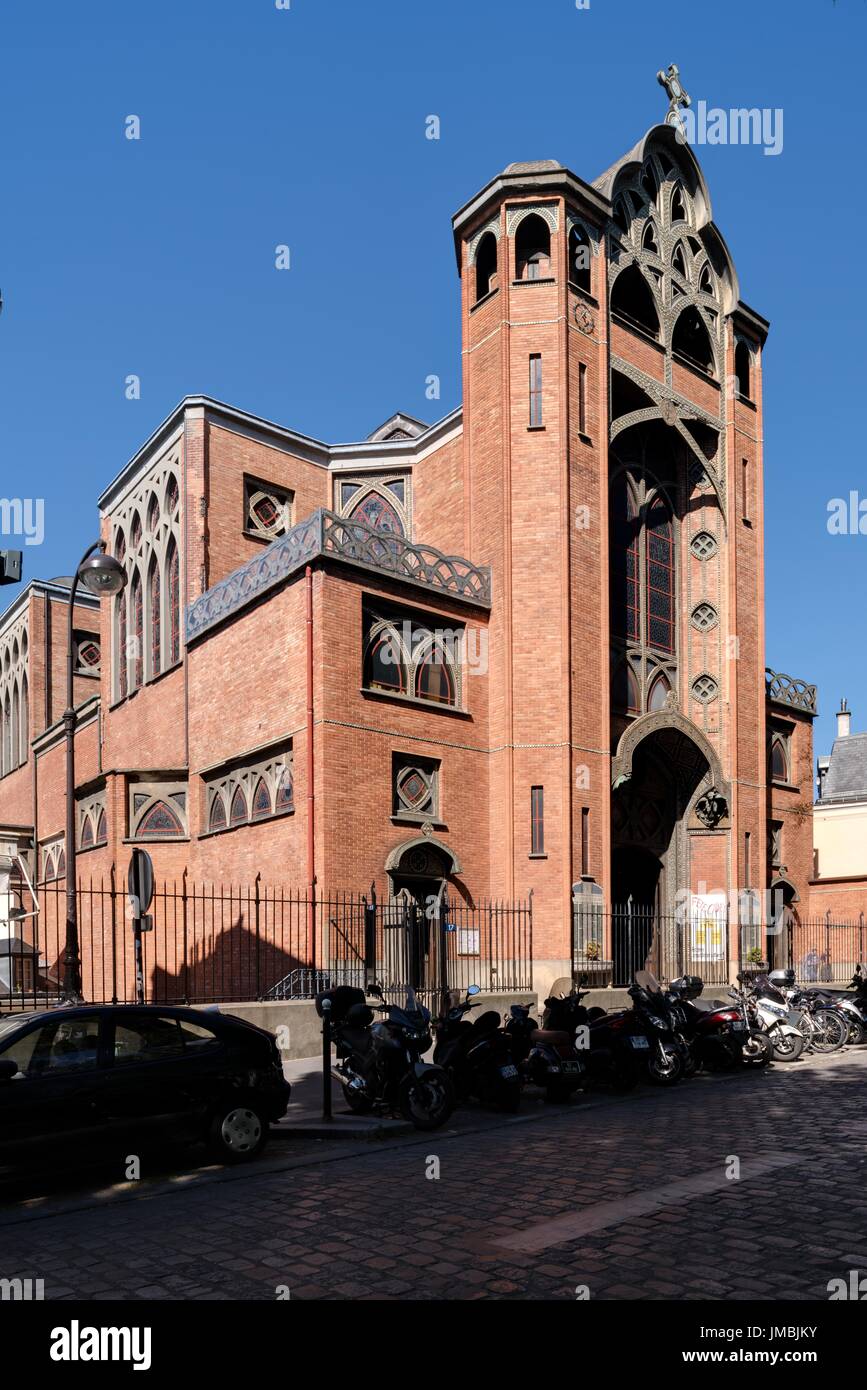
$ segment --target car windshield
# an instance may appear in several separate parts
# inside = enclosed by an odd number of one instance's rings
[[[12,1014],[0,1019],[0,1041],[6,1035],[12,1031],[36,1018],[37,1014]]]

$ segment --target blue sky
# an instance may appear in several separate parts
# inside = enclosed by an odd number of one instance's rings
[[[856,488],[867,499],[863,427],[865,283],[860,235],[865,222],[865,0],[686,6],[663,0],[594,0],[582,11],[570,0],[439,0],[295,0],[283,11],[271,0],[148,0],[148,4],[6,0],[2,16],[0,283],[0,496],[45,496],[46,541],[24,550],[27,578],[67,573],[95,532],[99,491],[183,395],[203,391],[331,442],[362,437],[397,408],[431,419],[459,403],[459,292],[449,226],[450,215],[494,174],[514,159],[557,158],[591,181],[665,112],[655,72],[675,60],[694,102],[784,109],[784,151],[770,158],[758,146],[698,148],[718,223],[736,259],[743,298],[773,322],[765,360],[767,662],[821,686],[816,751],[827,751],[840,694],[848,695],[856,729],[867,729],[866,535],[829,536],[827,502]],[[432,372],[443,382],[436,412],[423,393]],[[290,245],[292,270],[273,269],[277,244]],[[141,378],[141,399],[126,400],[123,382],[133,372]],[[425,117],[440,116],[441,140],[425,139]],[[128,115],[141,118],[141,140],[123,137]]]

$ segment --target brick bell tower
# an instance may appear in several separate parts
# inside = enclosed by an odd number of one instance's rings
[[[741,302],[732,257],[711,218],[709,194],[698,161],[669,124],[656,127],[591,186],[554,160],[511,165],[456,214],[453,225],[462,285],[464,550],[494,572],[489,661],[491,892],[520,895],[533,888],[538,988],[569,969],[573,885],[594,881],[608,906],[638,903],[652,925],[625,943],[607,923],[603,952],[626,981],[659,944],[659,924],[686,910],[672,957],[657,965],[682,970],[695,943],[690,923],[693,895],[714,891],[736,903],[738,890],[765,888],[764,598],[762,572],[761,354],[768,324]],[[730,959],[737,951],[737,930],[728,935]]]

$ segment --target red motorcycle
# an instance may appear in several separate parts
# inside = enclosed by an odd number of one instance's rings
[[[758,1029],[753,1028],[744,998],[732,991],[733,1004],[717,1004],[707,1009],[697,1009],[692,1001],[701,995],[704,986],[701,977],[686,974],[669,985],[669,1001],[679,1026],[678,1030],[688,1045],[694,1070],[704,1068],[709,1071],[730,1070],[741,1065],[760,1068],[768,1065],[772,1055],[770,1040]]]

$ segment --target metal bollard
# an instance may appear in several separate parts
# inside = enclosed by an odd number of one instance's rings
[[[327,998],[322,1000],[323,1093],[322,1102],[322,1120],[332,1120],[331,1067],[331,1001]]]

